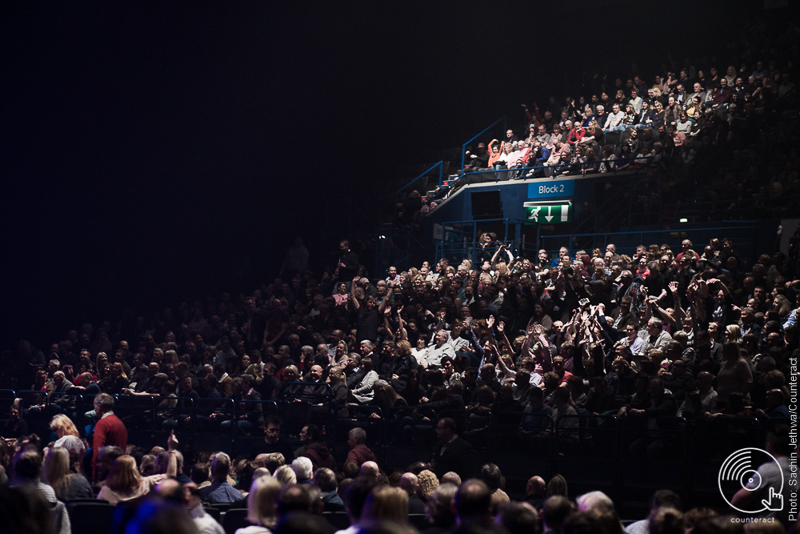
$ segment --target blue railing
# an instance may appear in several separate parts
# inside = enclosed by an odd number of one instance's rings
[[[463,170],[465,165],[466,147],[473,141],[495,126],[502,121],[504,125],[504,131],[507,126],[507,116],[504,116],[494,122],[462,145],[462,156],[461,165],[460,169]]]
[[[614,168],[608,173],[613,174],[619,172],[626,172],[628,169],[621,171],[616,170],[616,164],[620,161],[617,159],[612,160],[598,160],[590,162],[579,162],[550,165],[529,166],[521,167],[514,167],[499,169],[487,169],[476,171],[465,172],[462,176],[467,178],[467,183],[470,183],[470,177],[473,175],[492,174],[493,173],[498,174],[494,182],[500,181],[498,175],[503,174],[515,173],[518,171],[532,171],[543,170],[546,174],[546,169],[564,168],[571,169],[577,166],[583,170],[579,173],[564,173],[560,175],[566,175],[585,174],[586,169],[590,167],[594,167],[602,163],[609,163],[614,164]],[[639,165],[646,161],[648,165],[653,158],[652,156],[648,156],[638,158],[631,163]],[[592,171],[591,174],[602,174],[598,171]],[[640,170],[642,168],[638,167],[630,171]]]
[[[438,185],[441,186],[442,184],[442,177],[444,161],[440,161],[433,165],[429,168],[424,171],[404,186],[395,192],[395,199],[397,199],[401,193],[405,191],[413,185],[419,180],[424,177],[425,177],[432,171],[438,167],[439,170],[438,175]]]
[[[504,218],[491,219],[451,221],[443,223],[443,233],[461,235],[460,242],[439,241],[436,245],[436,258],[448,257],[452,254],[473,261],[473,268],[478,268],[474,263],[482,246],[479,240],[478,224],[483,225],[489,223],[504,223],[504,235],[492,243],[493,252],[501,244],[507,245],[514,253],[520,241],[520,220]],[[514,225],[513,232],[509,226]]]
[[[672,250],[680,250],[679,243],[688,237],[698,244],[706,242],[709,236],[727,235],[734,240],[734,249],[740,252],[742,260],[747,263],[751,256],[751,249],[755,240],[747,238],[746,234],[753,234],[759,227],[752,221],[734,221],[725,226],[705,228],[687,228],[681,227],[655,230],[587,233],[572,233],[549,235],[541,235],[541,225],[537,225],[536,242],[525,243],[520,238],[522,224],[536,224],[526,220],[514,219],[490,219],[483,220],[448,221],[442,224],[446,233],[460,235],[459,241],[441,241],[436,244],[436,258],[446,257],[451,260],[469,259],[475,261],[481,244],[478,239],[478,224],[503,222],[505,229],[505,236],[492,243],[492,254],[500,244],[506,244],[515,256],[521,256],[534,260],[539,249],[547,250],[550,259],[555,258],[561,246],[567,246],[571,258],[578,249],[586,249],[588,253],[594,247],[604,249],[610,243],[615,243],[617,253],[632,256],[638,244],[661,243],[676,243]],[[591,241],[592,245],[581,246],[579,243]],[[624,245],[634,240],[635,245]],[[514,229],[510,231],[512,224]]]
[[[545,248],[552,259],[556,255],[560,246],[568,246],[571,255],[580,248],[588,247],[573,247],[573,238],[602,238],[601,247],[603,251],[609,243],[619,243],[620,239],[614,239],[614,235],[627,241],[635,237],[637,245],[629,246],[617,246],[617,254],[625,254],[632,255],[639,244],[647,245],[652,242],[662,243],[672,241],[677,245],[673,250],[680,250],[680,241],[687,238],[696,241],[695,250],[702,241],[693,237],[701,234],[722,235],[727,235],[737,231],[756,231],[757,225],[751,221],[734,221],[725,226],[704,228],[686,228],[680,227],[667,229],[595,233],[573,233],[541,236],[541,224],[537,229],[537,248]],[[553,240],[561,243],[558,248],[549,248],[542,242],[545,240]],[[742,260],[748,259],[748,254],[742,254]],[[742,246],[748,244],[743,242]]]

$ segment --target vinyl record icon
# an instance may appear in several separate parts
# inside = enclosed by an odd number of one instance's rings
[[[769,462],[774,463],[780,476],[780,487],[770,493],[782,494],[784,482],[783,472],[777,461],[770,453],[758,448],[745,448],[736,451],[727,457],[721,466],[718,476],[718,482],[720,493],[727,503],[734,509],[746,514],[756,514],[774,508],[763,503],[761,499],[756,500],[752,505],[753,509],[743,509],[732,504],[733,496],[741,489],[748,491],[757,491],[762,488],[765,483],[758,471],[760,466]]]

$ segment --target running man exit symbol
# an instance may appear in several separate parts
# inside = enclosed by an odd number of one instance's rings
[[[571,221],[571,203],[525,203],[526,219],[531,222],[545,224],[551,224],[566,223]]]

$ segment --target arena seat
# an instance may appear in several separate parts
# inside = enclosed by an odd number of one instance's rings
[[[108,534],[112,529],[114,522],[114,516],[118,508],[103,500],[80,500],[67,503],[67,512],[70,518],[71,528],[73,532],[84,534]]]
[[[236,530],[252,525],[247,518],[248,512],[247,508],[231,508],[226,511],[222,517],[221,524],[227,534],[235,534]]]

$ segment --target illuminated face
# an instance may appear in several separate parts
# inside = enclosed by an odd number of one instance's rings
[[[321,366],[317,365],[313,365],[310,371],[310,376],[313,382],[314,381],[318,381],[321,379],[323,371]]]
[[[439,331],[436,335],[436,336],[435,340],[437,345],[442,345],[447,339],[447,333],[444,331]]]
[[[278,439],[281,429],[280,425],[274,424],[269,424],[267,427],[265,432],[267,440],[271,443],[274,443]]]

